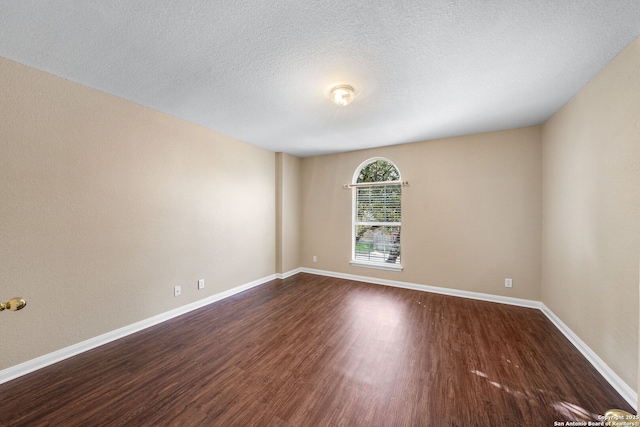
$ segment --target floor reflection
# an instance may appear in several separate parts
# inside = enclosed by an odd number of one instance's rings
[[[351,294],[348,300],[348,311],[349,327],[352,332],[352,349],[346,353],[344,363],[344,371],[346,375],[362,384],[381,386],[395,381],[397,376],[410,361],[405,357],[407,353],[401,349],[408,343],[407,335],[411,332],[408,323],[406,302],[386,295],[362,293]]]

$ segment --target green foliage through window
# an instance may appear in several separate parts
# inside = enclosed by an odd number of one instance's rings
[[[385,160],[376,160],[364,166],[360,171],[356,183],[384,182],[389,181],[396,181],[400,180],[400,175],[395,165]]]

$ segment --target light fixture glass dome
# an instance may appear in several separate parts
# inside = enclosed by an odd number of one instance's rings
[[[330,94],[330,99],[336,104],[341,106],[345,106],[351,103],[355,97],[355,91],[353,87],[348,85],[339,85],[332,88]]]

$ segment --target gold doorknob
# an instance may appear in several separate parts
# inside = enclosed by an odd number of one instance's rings
[[[16,297],[11,299],[5,303],[0,302],[0,311],[2,311],[6,309],[13,311],[15,311],[20,310],[26,306],[26,301],[24,298],[20,297]]]

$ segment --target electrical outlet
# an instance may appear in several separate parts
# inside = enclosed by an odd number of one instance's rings
[[[204,287],[204,279],[199,279],[198,282],[198,289],[203,289]]]
[[[181,295],[181,286],[175,286],[174,289],[174,296],[176,297]]]
[[[512,288],[513,283],[511,278],[505,278],[505,287],[510,288]]]
[[[317,262],[317,256],[314,255],[312,259],[314,261],[312,262]]]

